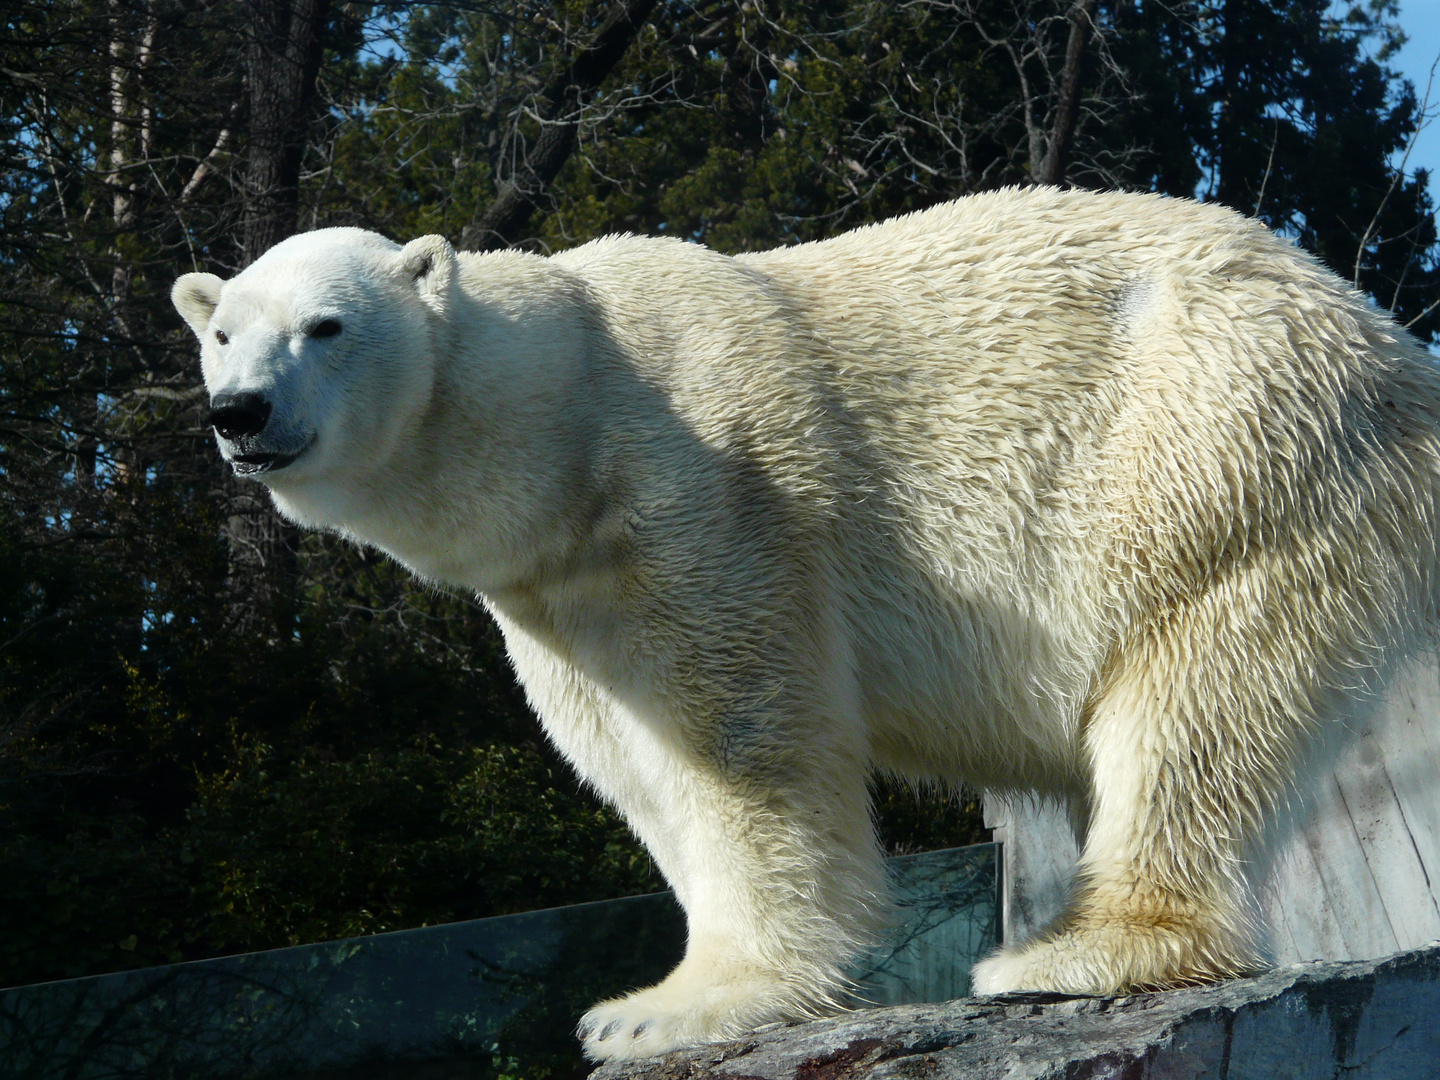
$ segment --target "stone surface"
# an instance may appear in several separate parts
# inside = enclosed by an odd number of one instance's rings
[[[601,1067],[590,1080],[1001,1080],[1332,1080],[1430,1080],[1440,1073],[1440,943],[1383,960],[1295,964],[1256,977],[1205,987],[1111,999],[1059,999],[1031,995],[870,1010],[804,1024],[775,1027],[738,1042],[684,1051],[640,1062]]]

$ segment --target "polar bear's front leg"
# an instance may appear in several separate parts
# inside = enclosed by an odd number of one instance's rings
[[[861,757],[811,746],[812,762],[789,750],[768,768],[697,768],[695,760],[670,760],[638,730],[630,749],[645,763],[644,796],[616,800],[674,887],[688,919],[686,957],[661,984],[596,1005],[578,1027],[587,1055],[602,1060],[648,1056],[681,1046],[737,1038],[765,1023],[835,1011],[846,999],[845,967],[871,940],[885,914],[883,872],[868,813],[867,772]]]
[[[584,1015],[577,1029],[587,1056],[596,1060],[624,1060],[662,1053],[679,1047],[738,1038],[766,1023],[803,1016],[812,1011],[816,987],[797,984],[792,973],[780,969],[760,967],[751,959],[709,955],[709,950],[690,948],[681,964],[661,984],[597,1004]]]
[[[727,665],[698,651],[650,669],[646,681],[597,680],[498,610],[513,663],[553,742],[600,795],[619,809],[670,883],[687,917],[686,956],[666,980],[653,987],[596,1005],[579,1026],[587,1055],[605,1060],[643,1057],[685,1045],[735,1038],[762,1024],[836,1010],[846,999],[846,967],[874,940],[888,913],[883,865],[869,812],[869,746],[857,703],[852,666],[839,629],[727,643],[727,653],[747,656],[747,663]]]

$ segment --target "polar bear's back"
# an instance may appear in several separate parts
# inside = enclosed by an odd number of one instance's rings
[[[1040,564],[1011,563],[1018,594],[1045,594],[1044,583],[1076,585],[1060,568],[1075,557],[1113,580],[1115,545],[1148,550],[1144,574],[1153,578],[1167,554],[1197,573],[1230,543],[1276,536],[1305,517],[1313,529],[1371,503],[1376,482],[1398,484],[1429,509],[1439,464],[1440,370],[1418,344],[1340,279],[1258,223],[1223,208],[1149,195],[1010,190],[967,198],[822,242],[740,258],[786,293],[823,345],[828,386],[863,419],[870,448],[893,467],[896,489],[912,492],[920,518],[964,517],[963,534],[987,522],[998,567],[1004,552],[1030,552]],[[966,550],[937,551],[938,565],[977,560],[973,539]]]
[[[816,243],[730,258],[675,240],[620,238],[590,244],[555,260],[585,279],[625,352],[699,436],[732,448],[736,440],[781,485],[819,486],[863,516],[867,506],[915,530],[909,541],[941,573],[1029,598],[1078,584],[1062,566],[1111,574],[1116,543],[1150,548],[1144,573],[1153,576],[1167,557],[1203,563],[1231,540],[1294,518],[1294,499],[1351,504],[1384,473],[1430,491],[1437,465],[1440,377],[1428,353],[1347,284],[1257,222],[1217,206],[1148,195],[1010,189],[965,198]],[[1116,533],[1158,533],[1158,543]]]

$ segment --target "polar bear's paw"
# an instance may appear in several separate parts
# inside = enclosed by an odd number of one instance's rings
[[[713,970],[707,975],[683,964],[669,978],[655,986],[597,1004],[581,1019],[577,1032],[582,1041],[585,1055],[593,1060],[629,1060],[664,1053],[679,1047],[738,1039],[763,1024],[815,1014],[814,1004],[803,995],[787,990],[794,980],[779,973],[751,971],[720,979]]]
[[[973,993],[989,995],[1023,991],[1036,991],[1083,996],[1105,996],[1202,984],[1255,971],[1264,966],[1238,935],[1195,926],[1150,924],[1119,920],[1095,925],[1072,926],[1016,948],[1004,948],[972,968]]]

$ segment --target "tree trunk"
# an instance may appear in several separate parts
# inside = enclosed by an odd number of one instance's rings
[[[1061,185],[1070,162],[1075,134],[1078,124],[1081,82],[1086,51],[1093,33],[1094,0],[1076,0],[1069,11],[1069,31],[1064,62],[1061,74],[1046,153],[1034,175],[1036,184]]]
[[[248,159],[245,180],[246,203],[242,244],[246,264],[295,231],[298,219],[299,179],[303,154],[312,121],[318,71],[322,57],[322,34],[329,11],[329,0],[245,0],[248,30],[247,59],[250,113]]]

